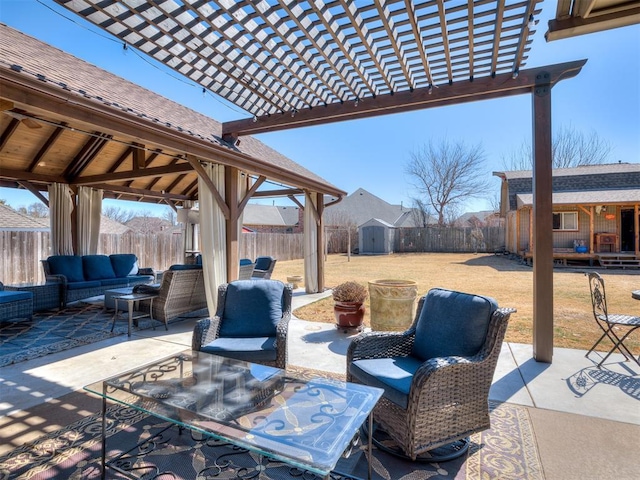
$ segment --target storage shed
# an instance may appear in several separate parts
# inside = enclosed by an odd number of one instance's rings
[[[386,254],[393,253],[393,247],[395,231],[395,227],[391,224],[377,218],[373,218],[358,227],[359,231],[359,250],[360,254]]]

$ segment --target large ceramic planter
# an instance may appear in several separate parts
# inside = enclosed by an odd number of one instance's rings
[[[365,307],[363,303],[357,302],[336,302],[334,304],[334,314],[337,328],[346,330],[352,328],[362,329],[363,318],[365,311]]]
[[[415,305],[415,301],[417,294],[417,286],[416,282],[408,280],[400,280],[384,279],[384,280],[369,281],[371,329],[378,331],[404,331],[412,324],[414,317]]]

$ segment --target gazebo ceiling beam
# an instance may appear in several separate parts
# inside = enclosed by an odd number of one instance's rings
[[[91,185],[95,188],[104,190],[106,195],[107,192],[113,192],[117,196],[127,195],[139,198],[154,198],[163,201],[169,200],[176,201],[185,201],[192,200],[192,198],[188,196],[174,193],[164,193],[156,191],[129,187],[103,183],[101,184],[97,184]]]
[[[132,115],[87,98],[79,96],[37,79],[28,77],[11,70],[0,69],[0,90],[4,98],[31,108],[47,112],[55,112],[56,116],[64,118],[68,123],[79,122],[83,124],[100,126],[101,130],[112,135],[144,140],[145,144],[168,151],[194,155],[202,160],[232,166],[246,172],[263,175],[272,180],[338,196],[343,195],[343,191],[327,192],[327,185],[307,177],[303,178],[295,173],[277,166],[270,162],[216,143],[214,138],[202,138],[153,121],[142,117]],[[53,182],[66,182],[65,178],[57,178]]]
[[[175,174],[193,171],[193,167],[188,163],[184,162],[179,164],[157,167],[131,170],[131,171],[114,172],[105,174],[81,177],[75,178],[72,184],[79,185],[91,185],[101,183],[106,183],[153,177],[159,177],[171,174]]]
[[[477,79],[473,82],[463,81],[433,89],[426,88],[383,95],[361,101],[356,105],[352,103],[341,105],[334,105],[297,112],[295,116],[287,115],[268,116],[225,122],[223,126],[223,135],[237,136],[258,134],[299,127],[315,125],[429,108],[521,94],[530,93],[535,86],[541,82],[540,76],[548,76],[544,81],[552,85],[564,78],[569,78],[578,74],[586,60],[581,60],[524,70],[515,79],[511,73]]]

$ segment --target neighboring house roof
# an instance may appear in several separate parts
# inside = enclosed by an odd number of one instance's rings
[[[473,222],[474,219],[480,220],[483,224],[487,222],[487,218],[495,216],[496,212],[490,210],[486,211],[468,212],[463,214],[455,220],[454,224],[459,227],[467,227],[471,226],[474,227],[476,226]]]
[[[562,198],[561,203],[579,203],[588,204],[620,202],[640,202],[640,195],[636,195],[640,182],[640,164],[628,163],[608,164],[584,166],[564,169],[553,169],[552,188],[554,200]],[[502,178],[508,184],[508,210],[515,210],[523,205],[531,205],[533,188],[532,171],[520,171],[494,172],[495,176]],[[557,197],[557,193],[563,193],[563,197]],[[587,196],[586,192],[590,192]]]
[[[0,231],[48,231],[50,227],[48,218],[43,218],[33,217],[19,212],[4,204],[0,204]]]
[[[607,190],[574,192],[560,192],[552,194],[552,203],[555,205],[597,204],[614,204],[640,201],[640,189],[629,189],[627,190]],[[518,208],[533,205],[533,194],[517,194],[517,201]]]
[[[294,207],[274,206],[248,203],[243,212],[243,225],[279,226],[287,227],[297,225],[299,220],[298,213],[299,211],[298,207]]]
[[[330,206],[325,209],[325,224],[330,225],[344,224],[347,222],[359,226],[373,218],[379,219],[396,226],[396,223],[400,221],[405,226],[415,226],[411,215],[407,215],[412,209],[399,205],[392,205],[362,188],[358,188],[355,192],[347,196],[339,203]]]
[[[168,234],[182,231],[182,227],[172,225],[170,222],[162,218],[153,216],[143,216],[139,217],[135,217],[126,222],[126,226],[132,230],[139,233],[149,233]]]
[[[131,230],[129,227],[110,218],[102,215],[100,225],[100,233],[111,234],[123,234]]]
[[[50,221],[48,217],[34,217],[17,211],[6,205],[0,204],[0,231],[50,231]],[[105,216],[101,216],[100,233],[117,234],[122,234],[130,230],[127,226],[121,224]]]

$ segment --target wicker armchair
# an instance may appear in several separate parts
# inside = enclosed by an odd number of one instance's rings
[[[378,430],[374,436],[384,433],[398,446],[395,452],[415,460],[444,461],[458,457],[468,449],[468,435],[490,428],[488,395],[509,318],[514,309],[498,308],[494,299],[441,289],[433,289],[420,299],[414,323],[406,332],[373,332],[359,335],[350,344],[347,354],[347,381],[365,384],[383,388],[385,393],[374,409],[374,417]]]
[[[252,274],[252,278],[270,279],[272,273],[274,269],[277,260],[270,256],[260,256],[262,257],[257,257]]]
[[[192,339],[192,349],[237,359],[285,369],[287,364],[287,342],[288,326],[291,315],[292,286],[273,279],[266,281],[239,280],[219,286],[216,316],[212,318],[203,319],[197,322]]]
[[[203,273],[202,269],[195,265],[175,265],[163,273],[161,285],[157,288],[158,296],[153,302],[153,310],[152,314],[154,319],[166,322],[185,314],[207,308]],[[140,306],[141,310],[149,312],[149,301],[142,300]]]

